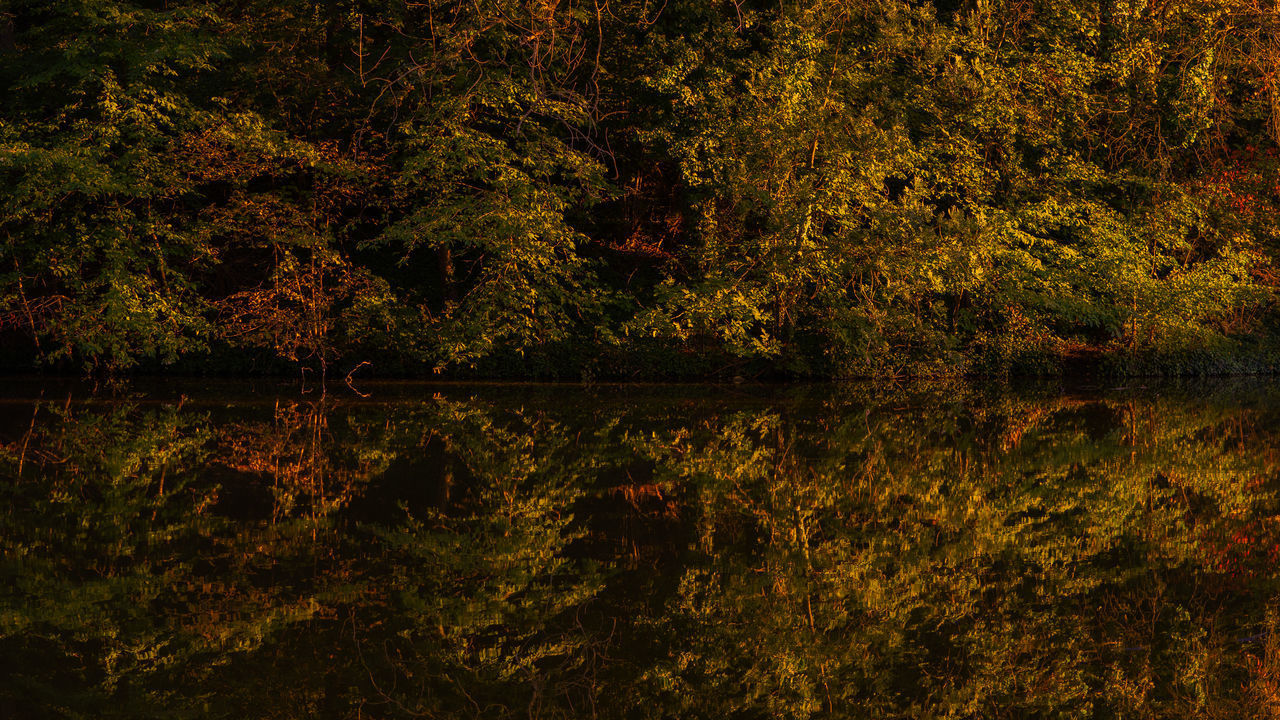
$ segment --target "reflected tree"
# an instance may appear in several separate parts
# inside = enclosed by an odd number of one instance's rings
[[[951,385],[723,394],[451,388],[427,397],[301,400],[192,398],[169,402],[135,392],[86,402],[7,403],[0,438],[4,588],[0,596],[0,708],[12,717],[713,717],[872,718],[1076,716],[1169,718],[1265,716],[1280,709],[1280,640],[1274,635],[1280,594],[1276,414],[1267,391],[1223,389],[1203,400],[1174,388],[1098,394],[988,391]]]

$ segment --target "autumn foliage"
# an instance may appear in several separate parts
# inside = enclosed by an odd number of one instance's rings
[[[951,0],[651,1],[521,0],[167,0],[12,0],[0,15],[0,364],[15,368],[284,372],[509,375],[529,377],[830,376],[1034,372],[1103,367],[1125,372],[1236,372],[1274,369],[1280,210],[1280,17],[1270,0]]]

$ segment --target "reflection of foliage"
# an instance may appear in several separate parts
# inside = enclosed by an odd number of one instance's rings
[[[30,426],[0,437],[5,590],[0,599],[0,706],[23,715],[434,717],[1015,717],[1050,714],[1155,717],[1265,716],[1280,705],[1280,642],[1274,634],[1279,598],[1275,419],[1264,402],[1223,393],[1208,401],[1127,391],[1118,397],[982,394],[952,386],[760,400],[550,397],[501,391],[393,403],[281,402],[273,405],[131,404],[40,406]]]
[[[649,445],[675,481],[699,487],[701,552],[687,565],[677,599],[664,613],[645,620],[655,632],[682,639],[682,651],[648,670],[646,692],[662,691],[686,713],[714,715],[765,709],[770,716],[805,716],[855,707],[870,718],[913,715],[912,707],[930,707],[929,717],[975,717],[1105,708],[1141,716],[1246,712],[1234,689],[1250,661],[1237,638],[1254,634],[1262,602],[1277,590],[1271,564],[1256,556],[1248,578],[1202,564],[1215,545],[1203,541],[1206,526],[1215,532],[1274,507],[1274,495],[1255,482],[1269,475],[1268,457],[1241,435],[1250,416],[1162,403],[1096,403],[1065,400],[968,404],[930,397],[910,399],[901,412],[831,412],[814,428],[778,415],[731,415],[709,435],[674,434]]]
[[[568,544],[581,534],[573,529],[570,509],[587,488],[582,475],[563,453],[572,440],[563,426],[532,413],[505,425],[480,408],[441,401],[433,418],[464,470],[478,481],[467,499],[449,508],[427,508],[397,524],[372,528],[388,555],[388,605],[373,610],[365,624],[384,629],[371,638],[356,637],[363,656],[378,648],[386,665],[378,674],[391,676],[378,682],[377,693],[400,709],[442,717],[495,717],[529,708],[593,699],[593,685],[583,679],[589,650],[575,613],[599,588],[594,571],[565,555]],[[396,640],[381,639],[394,627]],[[490,705],[500,699],[503,709]],[[363,608],[352,619],[366,615]]]
[[[179,548],[199,547],[215,522],[200,512],[214,501],[209,489],[198,487],[189,469],[203,461],[207,433],[199,428],[197,417],[174,410],[138,415],[125,409],[79,414],[42,408],[29,437],[4,448],[0,473],[11,478],[4,486],[6,515],[3,534],[7,590],[1,627],[5,656],[22,662],[8,669],[16,690],[36,707],[80,706],[91,712],[105,710],[111,698],[127,692],[129,684],[163,676],[212,649],[173,628],[151,622],[152,612],[181,598],[191,587],[191,559]],[[64,684],[71,684],[77,692],[67,693]]]

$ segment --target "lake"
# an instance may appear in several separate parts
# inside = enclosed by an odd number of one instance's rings
[[[272,382],[166,382],[111,386],[19,379],[0,382],[0,717],[243,718],[1118,718],[1275,717],[1280,711],[1280,387],[1268,381],[751,386],[437,385],[390,382],[319,390]]]

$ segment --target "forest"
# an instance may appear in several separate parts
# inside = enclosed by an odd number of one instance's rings
[[[0,17],[0,368],[103,374],[169,372],[598,379],[891,377],[1105,372],[1183,374],[1269,372],[1280,366],[1280,271],[1280,12],[1271,0],[6,0]]]

